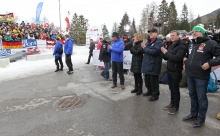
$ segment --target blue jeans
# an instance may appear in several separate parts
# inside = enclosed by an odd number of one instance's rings
[[[191,109],[190,114],[194,117],[198,117],[198,121],[203,122],[205,121],[206,117],[206,115],[208,107],[208,101],[206,93],[208,84],[208,80],[205,80],[188,76],[187,75],[187,80],[189,92],[190,97],[191,101]]]
[[[111,62],[104,62],[104,69],[101,73],[102,77],[103,75],[105,79],[108,80],[109,78],[109,70],[111,67]]]

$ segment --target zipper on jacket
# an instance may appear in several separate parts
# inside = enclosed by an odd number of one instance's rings
[[[190,63],[190,68],[191,66],[194,55],[195,49],[196,46],[194,44],[192,55]]]

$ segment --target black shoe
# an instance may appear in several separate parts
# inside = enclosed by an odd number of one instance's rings
[[[71,75],[72,73],[73,75],[73,71],[68,71],[67,74]]]
[[[153,96],[149,98],[149,101],[154,101],[160,99],[157,97],[153,97]]]
[[[131,91],[131,93],[135,93],[139,90],[137,89],[135,89]]]
[[[84,64],[88,64],[90,63],[86,63]]]
[[[188,115],[188,116],[183,117],[182,121],[188,121],[193,120],[197,120],[197,117],[193,117],[192,115]]]
[[[201,127],[205,122],[206,121],[200,122],[201,121],[197,121],[193,123],[193,127],[196,128],[197,127]]]
[[[60,70],[58,69],[53,72],[58,72]]]
[[[136,95],[140,95],[144,92],[142,90],[138,90],[136,93]]]
[[[169,110],[173,108],[173,105],[171,104],[168,105],[163,108],[165,110]]]
[[[171,108],[168,110],[168,114],[173,115],[177,113],[178,112],[178,108],[173,107],[175,108]]]
[[[63,67],[58,70],[63,71]]]
[[[152,92],[151,94],[148,90],[146,93],[143,93],[143,96],[152,96]]]

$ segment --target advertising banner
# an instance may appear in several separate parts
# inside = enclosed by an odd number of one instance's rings
[[[12,13],[8,13],[10,14],[0,14],[0,22],[13,22],[14,20],[14,14]]]
[[[24,39],[26,40],[22,40],[23,48],[33,47],[37,47],[37,40],[35,39]]]

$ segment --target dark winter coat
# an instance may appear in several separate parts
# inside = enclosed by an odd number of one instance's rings
[[[62,46],[63,48],[62,42],[58,41],[59,42],[56,42],[54,49],[53,55],[55,55],[57,57],[62,57],[62,54],[58,54],[57,52]]]
[[[160,75],[162,62],[162,56],[161,47],[163,47],[163,43],[160,39],[159,41],[156,37],[155,42],[154,40],[151,44],[151,40],[150,38],[146,44],[146,46],[143,50],[144,55],[142,64],[142,68],[141,69],[142,73],[148,74],[151,75]]]
[[[191,46],[191,41],[186,39],[182,39],[182,43],[186,46],[186,49],[190,48],[189,47],[190,44]],[[186,52],[186,56],[188,56],[188,52],[189,54],[188,49]]]
[[[108,47],[107,49],[109,43],[106,41],[104,39],[100,50],[99,59],[100,60],[104,62],[110,62],[111,56],[111,55],[108,51]]]
[[[92,43],[90,43],[89,52],[91,54],[93,54],[93,50],[95,49],[95,45],[92,41]]]
[[[67,55],[72,55],[73,49],[73,43],[74,43],[73,39],[70,38],[66,40],[64,47],[64,53]]]
[[[219,45],[213,40],[212,40],[206,36],[204,37],[198,37],[196,42],[193,38],[192,43],[189,47],[189,52],[188,59],[184,62],[185,64],[186,69],[185,69],[187,76],[189,76],[201,79],[208,80],[210,76],[210,74],[211,68],[207,69],[208,70],[203,70],[201,66],[205,63],[208,62],[209,65],[212,66],[220,65],[220,45]],[[214,55],[216,58],[213,59]]]
[[[185,45],[184,45],[180,39],[178,41],[174,43],[168,48],[168,53],[167,51],[164,55],[164,59],[167,60],[167,69],[168,71],[181,73],[183,69],[183,59],[186,55],[186,50],[187,50]]]
[[[143,57],[142,49],[141,44],[143,41],[137,41],[136,44],[135,42],[133,47],[131,47],[130,51],[132,55],[131,71],[131,72],[136,73],[141,73],[141,69]]]

